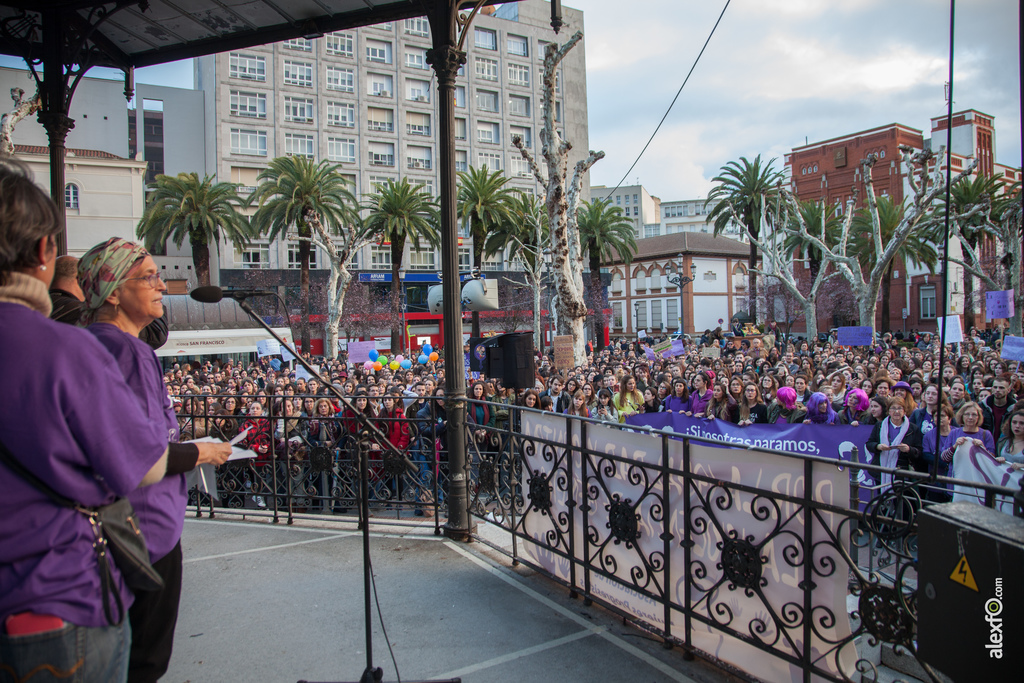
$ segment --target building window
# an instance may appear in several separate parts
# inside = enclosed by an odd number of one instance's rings
[[[289,156],[302,156],[314,158],[315,140],[313,135],[301,134],[285,133],[285,154]]]
[[[530,101],[528,97],[516,96],[511,96],[509,99],[509,114],[516,116],[530,117]]]
[[[391,256],[390,247],[385,247],[375,245],[371,247],[371,259],[370,270],[391,270]]]
[[[455,168],[457,172],[468,172],[468,153],[464,150],[456,150],[455,155]]]
[[[509,172],[515,177],[528,178],[532,177],[528,163],[522,156],[512,153],[510,157]]]
[[[490,112],[498,112],[498,93],[492,91],[480,90],[476,90],[476,105],[479,110]]]
[[[424,179],[414,178],[412,181],[414,185],[421,188],[425,193],[431,197],[435,197],[434,186],[434,180],[431,178]]]
[[[511,34],[507,34],[507,52],[512,55],[527,57],[529,56],[529,42],[528,38]]]
[[[532,131],[530,128],[518,126],[510,126],[510,141],[517,136],[522,139],[522,144],[527,148],[532,148]]]
[[[645,224],[644,227],[644,237],[646,238],[660,236],[660,224]]]
[[[380,187],[386,185],[388,181],[393,179],[388,176],[376,175],[369,175],[369,186],[376,192],[380,190]]]
[[[313,123],[313,111],[314,103],[312,99],[288,97],[285,97],[284,103],[285,115],[285,121],[304,123]]]
[[[460,247],[458,250],[458,266],[460,271],[465,271],[472,268],[472,256],[470,248],[466,247]]]
[[[508,64],[508,77],[509,83],[513,85],[528,86],[530,85],[530,68],[527,66],[519,64]]]
[[[426,50],[419,48],[407,48],[405,55],[405,63],[406,67],[416,69],[422,69],[424,70],[428,68],[426,61]]]
[[[391,64],[391,43],[382,41],[370,40],[366,40],[366,57],[367,61],[389,64]]]
[[[230,113],[233,115],[256,118],[266,118],[266,94],[254,92],[230,91]]]
[[[615,328],[623,329],[623,324],[622,309],[623,305],[622,302],[612,302],[611,306],[612,312],[612,327]]]
[[[354,127],[355,123],[354,104],[328,101],[327,106],[327,121],[328,125],[343,127]]]
[[[368,81],[367,94],[375,96],[391,98],[393,90],[393,77],[388,75],[368,73]]]
[[[377,166],[395,166],[394,153],[394,144],[390,143],[374,142],[370,142],[368,146],[368,157],[370,165]]]
[[[244,269],[265,269],[270,267],[270,252],[268,244],[251,244],[242,249],[235,248],[233,252],[233,260],[235,268]]]
[[[332,67],[326,67],[326,89],[346,92],[355,92],[354,83],[355,79],[354,74],[354,70],[346,68]]]
[[[482,122],[477,122],[477,141],[481,143],[498,144],[500,139],[500,127],[498,123]]]
[[[312,41],[308,39],[299,37],[288,40],[283,43],[284,47],[288,49],[310,52],[312,51]]]
[[[500,153],[478,152],[478,168],[486,166],[488,168],[492,171],[498,171],[502,170],[501,164],[502,160],[502,156]]]
[[[430,147],[414,146],[408,146],[407,168],[411,170],[430,170],[432,167],[432,153]]]
[[[431,133],[430,118],[429,114],[414,112],[406,112],[406,133],[410,135],[423,136],[429,137]]]
[[[497,36],[496,31],[482,28],[474,28],[475,46],[482,49],[497,51]]]
[[[487,271],[498,271],[502,270],[503,256],[500,252],[489,256],[484,256],[481,266],[481,269]]]
[[[456,140],[467,140],[467,124],[466,119],[456,118],[454,128],[454,136]]]
[[[410,35],[425,37],[429,37],[429,23],[427,19],[423,18],[416,18],[414,19],[406,19],[404,24],[405,34]]]
[[[465,108],[466,106],[466,88],[463,86],[456,86],[454,90],[454,107]]]
[[[354,39],[353,34],[340,32],[333,32],[324,37],[327,54],[349,57],[354,57]]]
[[[356,159],[356,140],[352,138],[340,138],[328,137],[328,160],[343,163],[355,163]]]
[[[677,298],[671,298],[666,300],[666,323],[670,328],[673,327],[678,329],[680,325],[679,318],[679,302]]]
[[[301,269],[301,261],[299,251],[299,243],[289,242],[287,248],[287,269]],[[318,269],[317,260],[317,249],[312,245],[310,245],[309,260],[309,269]]]
[[[637,322],[636,320],[637,329],[646,329],[648,325],[648,320],[647,301],[641,301],[638,309],[637,309]]]
[[[231,152],[237,154],[259,156],[267,156],[267,133],[263,131],[232,128],[230,131],[231,139]]]
[[[922,286],[919,289],[920,306],[919,313],[919,319],[936,319],[936,289],[934,285]]]
[[[406,84],[406,99],[410,101],[425,103],[430,103],[430,85],[428,81],[413,79],[407,79]]]
[[[309,63],[286,60],[284,63],[284,83],[302,87],[313,87],[313,65]]]
[[[483,80],[494,81],[498,81],[498,63],[496,60],[477,57],[474,62],[475,66],[475,73],[477,77]]]
[[[65,207],[68,209],[79,209],[79,195],[80,191],[78,186],[73,183],[70,183],[65,186]]]
[[[409,257],[409,266],[410,270],[437,270],[436,261],[436,256],[434,250],[429,248],[425,249],[414,249],[410,251]]]
[[[652,329],[656,330],[660,330],[663,328],[662,305],[662,300],[651,301],[651,319]]]
[[[385,132],[393,132],[394,128],[393,110],[370,107],[368,110],[368,115],[367,126],[370,131]]]
[[[240,78],[249,80],[262,81],[266,81],[266,63],[264,57],[254,55],[238,53],[230,53],[229,58],[229,76],[233,78]]]

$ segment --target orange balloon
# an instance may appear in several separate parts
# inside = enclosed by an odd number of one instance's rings
[[[378,371],[382,370],[383,366],[381,362],[380,361],[376,361],[373,365],[373,370]]]
[[[436,352],[432,352],[429,356],[429,360],[433,362],[436,362],[439,358],[439,354]]]

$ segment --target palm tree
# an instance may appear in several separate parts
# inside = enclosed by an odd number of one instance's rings
[[[933,231],[917,230],[911,232],[903,246],[894,255],[887,267],[882,282],[882,291],[881,304],[883,329],[888,329],[890,324],[890,289],[893,272],[897,264],[911,263],[916,267],[923,266],[934,269],[938,262],[938,254],[934,247],[935,241]],[[853,218],[850,229],[853,237],[849,252],[858,258],[863,269],[869,270],[875,266],[878,256],[875,252],[873,235],[875,230],[868,209],[860,209]],[[905,206],[894,202],[890,197],[883,196],[877,198],[877,205],[880,237],[883,248],[891,242],[896,229],[904,218]]]
[[[437,211],[433,200],[424,190],[422,185],[412,185],[406,177],[399,182],[389,178],[386,183],[377,185],[377,192],[367,196],[368,200],[362,206],[370,212],[364,220],[364,236],[372,235],[380,242],[390,242],[392,281],[391,291],[392,319],[397,320],[401,318],[400,270],[407,241],[411,242],[416,249],[420,248],[421,239],[425,239],[431,247],[436,248],[440,245]],[[391,349],[396,350],[401,348],[401,328],[394,328],[392,332]]]
[[[600,301],[594,301],[592,338],[595,343],[595,354],[600,332],[604,326],[604,316],[605,298],[600,276],[600,266],[602,261],[608,261],[618,256],[628,265],[637,249],[634,227],[623,215],[620,208],[612,205],[609,198],[582,203],[577,213],[577,222],[580,234],[581,250],[588,255],[592,297],[601,292]]]
[[[712,181],[717,184],[709,193],[705,206],[716,203],[708,215],[707,222],[714,222],[714,232],[716,236],[722,234],[736,214],[746,232],[757,240],[760,235],[762,208],[768,221],[767,228],[772,226],[777,192],[782,174],[773,168],[774,158],[763,165],[759,154],[752,163],[745,157],[728,163]],[[749,284],[749,314],[752,322],[756,322],[757,285],[756,280],[757,246],[751,241],[747,268]]]
[[[499,224],[490,232],[485,243],[484,252],[487,256],[502,252],[505,248],[511,248],[524,266],[533,292],[533,317],[535,344],[536,349],[542,348],[541,322],[540,318],[541,308],[542,270],[544,266],[544,256],[550,241],[550,232],[546,210],[535,196],[516,191],[512,193],[509,205],[510,220]]]
[[[307,352],[310,348],[309,325],[309,266],[311,230],[308,221],[318,219],[330,231],[349,221],[358,221],[357,200],[348,188],[348,181],[338,173],[339,167],[324,160],[318,163],[304,156],[284,156],[273,159],[257,178],[258,186],[248,201],[258,207],[251,219],[254,233],[272,240],[288,234],[288,230],[295,229],[299,237],[301,329],[302,349]]]
[[[486,165],[479,168],[470,167],[468,171],[459,173],[459,187],[457,201],[457,208],[460,219],[468,224],[470,236],[473,242],[473,263],[475,268],[481,268],[487,237],[490,232],[510,221],[509,205],[513,195],[511,189],[506,187],[507,179],[499,169],[491,173]],[[480,336],[479,312],[473,312],[472,321],[472,334],[475,338]]]
[[[1002,204],[998,198],[1003,185],[999,179],[990,175],[978,174],[973,176],[965,177],[950,187],[950,201],[954,220],[966,212],[972,207],[986,201],[990,202],[989,210],[960,221],[958,226],[965,242],[977,253],[979,243],[985,234],[984,227],[987,221],[997,222],[1002,210]],[[974,314],[974,276],[965,270],[964,277],[964,298],[966,313],[965,330],[975,325]],[[969,252],[965,251],[963,259],[970,266],[974,266]],[[938,212],[943,216],[944,208]]]
[[[251,237],[250,223],[238,209],[244,203],[237,193],[237,185],[230,183],[213,183],[213,176],[205,176],[201,182],[196,173],[181,173],[176,176],[158,175],[151,184],[145,211],[137,227],[136,235],[150,249],[164,245],[170,238],[179,249],[187,236],[191,246],[193,262],[199,286],[208,286],[210,282],[210,243],[216,245],[219,251],[221,241],[226,239],[241,249]]]

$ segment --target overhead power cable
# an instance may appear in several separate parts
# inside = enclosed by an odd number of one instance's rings
[[[636,159],[613,190],[609,193],[609,197],[620,188],[655,138],[668,116],[679,97],[700,60],[710,41],[717,29],[731,1],[727,0],[720,14],[711,31],[684,80],[658,125],[643,148],[638,155]]]

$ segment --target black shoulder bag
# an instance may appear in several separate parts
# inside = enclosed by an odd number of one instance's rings
[[[88,518],[95,537],[93,547],[96,552],[101,579],[104,612],[108,622],[112,625],[120,624],[124,617],[124,608],[120,593],[116,588],[107,555],[108,551],[120,571],[127,585],[134,591],[151,591],[163,588],[164,580],[151,564],[147,544],[138,524],[134,509],[127,498],[120,498],[107,505],[95,507],[87,507],[59,494],[17,460],[2,441],[0,441],[0,458],[16,473],[49,497],[56,504],[76,510]],[[117,607],[118,619],[114,620],[110,607],[111,594]]]

